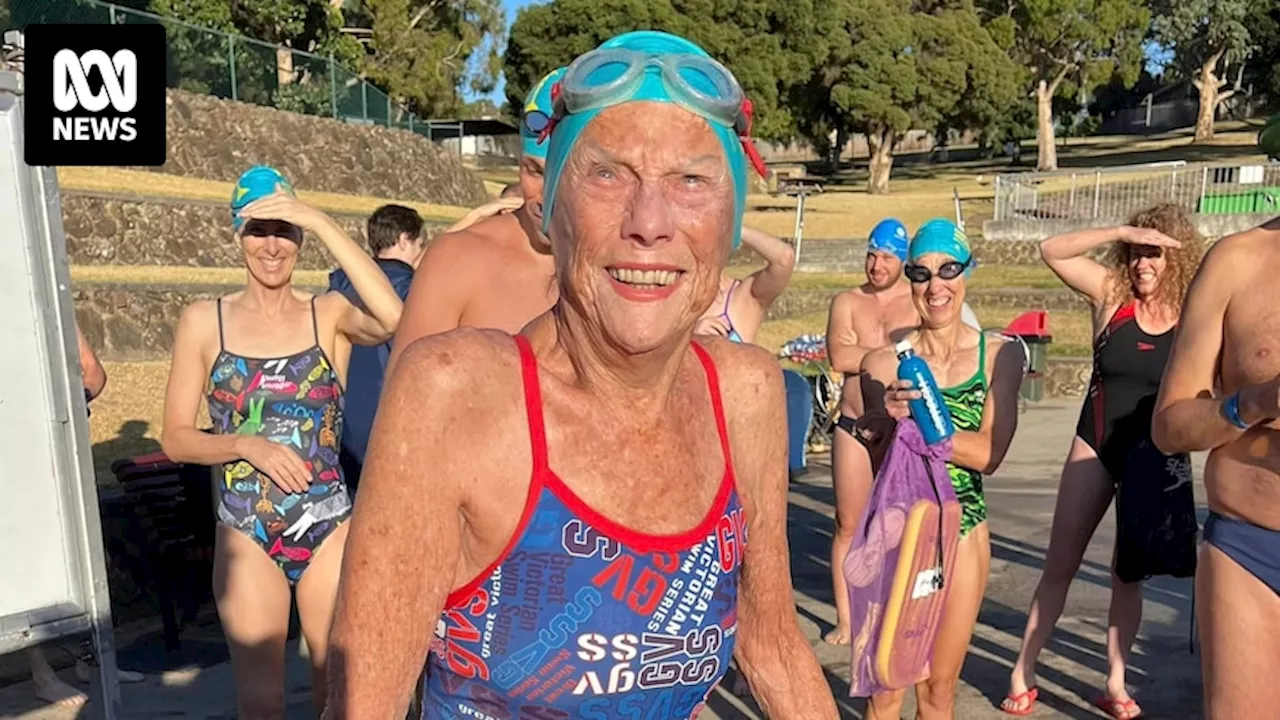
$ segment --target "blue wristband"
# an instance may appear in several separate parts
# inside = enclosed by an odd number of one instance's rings
[[[1247,430],[1250,426],[1242,421],[1239,412],[1239,397],[1238,393],[1234,393],[1225,399],[1222,405],[1222,414],[1231,424],[1238,428]]]

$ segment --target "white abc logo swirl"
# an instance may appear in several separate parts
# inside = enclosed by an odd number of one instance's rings
[[[109,103],[115,111],[123,113],[132,111],[137,103],[137,58],[131,50],[120,50],[110,57],[104,51],[92,50],[80,55],[69,49],[63,49],[54,56],[54,104],[60,112],[70,112],[78,106],[89,112],[98,112],[106,108]],[[96,93],[91,91],[87,77],[90,69],[97,67],[103,79],[103,87]]]

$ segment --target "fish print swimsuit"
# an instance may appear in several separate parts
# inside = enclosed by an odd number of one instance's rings
[[[981,425],[988,388],[985,372],[986,335],[980,334],[978,369],[973,376],[961,384],[940,390],[944,403],[951,415],[955,429],[963,431],[977,431]],[[987,507],[984,494],[982,474],[972,469],[960,467],[948,462],[947,466],[951,481],[961,508],[961,537],[965,536],[975,527],[987,519]]]
[[[647,535],[619,525],[587,506],[549,467],[536,361],[525,337],[517,336],[533,455],[533,473],[521,520],[507,547],[479,577],[449,595],[431,643],[424,689],[422,720],[465,718],[516,720],[669,720],[695,717],[728,668],[735,644],[737,592],[747,524],[736,489],[716,370],[710,357],[695,343],[693,349],[704,368],[725,463],[719,490],[708,513],[696,527],[677,535]]]
[[[315,344],[302,352],[278,358],[250,358],[229,352],[224,345],[221,298],[217,303],[220,350],[210,375],[207,402],[216,434],[256,435],[290,447],[302,458],[312,476],[308,492],[294,495],[281,489],[244,459],[223,465],[218,491],[218,521],[249,536],[277,563],[291,584],[297,583],[320,544],[351,514],[352,505],[339,460],[338,449],[343,425],[343,389],[319,341],[313,297],[311,307]]]

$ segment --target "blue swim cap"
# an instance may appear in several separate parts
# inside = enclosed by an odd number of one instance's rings
[[[529,92],[526,96],[519,120],[523,155],[545,159],[549,142],[539,144],[538,139],[546,123],[553,114],[553,106],[551,94],[552,88],[564,75],[567,68],[561,67],[544,76]],[[526,117],[531,113],[541,113],[540,119],[530,121]]]
[[[548,232],[556,198],[558,181],[567,160],[578,138],[587,126],[603,108],[594,108],[589,110],[560,116],[551,134],[547,155],[543,204],[543,233]],[[692,55],[711,57],[705,50],[685,38],[659,31],[635,31],[619,35],[600,45],[599,50],[620,48],[656,55]],[[725,152],[735,191],[735,213],[732,245],[736,249],[741,241],[741,229],[747,193],[747,159],[740,139],[734,129],[709,121],[710,127],[719,140]],[[647,101],[675,103],[662,81],[662,69],[651,66],[645,69],[644,78],[636,92],[618,104]]]
[[[969,277],[976,265],[965,233],[953,221],[943,218],[936,218],[930,220],[920,227],[909,246],[909,261],[913,263],[926,254],[941,253],[949,256],[962,263],[968,263],[963,276]]]
[[[245,171],[237,181],[231,198],[232,224],[234,229],[238,231],[243,223],[243,219],[239,217],[240,211],[251,202],[275,193],[279,184],[284,192],[290,195],[295,194],[291,184],[280,172],[270,166],[256,165]]]
[[[893,255],[902,261],[906,262],[909,240],[907,230],[904,224],[895,218],[884,219],[874,227],[870,234],[868,242],[868,252],[885,252]]]

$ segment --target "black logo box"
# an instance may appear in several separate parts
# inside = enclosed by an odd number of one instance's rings
[[[34,166],[161,166],[166,160],[166,36],[163,26],[156,24],[117,25],[107,24],[31,24],[25,29],[24,92],[23,106],[26,164]],[[103,51],[110,59],[120,50],[131,50],[136,57],[137,99],[132,111],[120,113],[108,102],[101,111],[91,112],[78,105],[68,112],[60,111],[54,103],[54,59],[56,54],[67,48],[80,56],[91,50]],[[90,93],[104,93],[104,81],[98,68],[90,67],[86,72]],[[90,139],[55,139],[55,127],[77,129]],[[133,131],[133,139],[124,139],[129,133],[119,130],[130,125]],[[116,138],[110,139],[106,129],[115,126]]]

